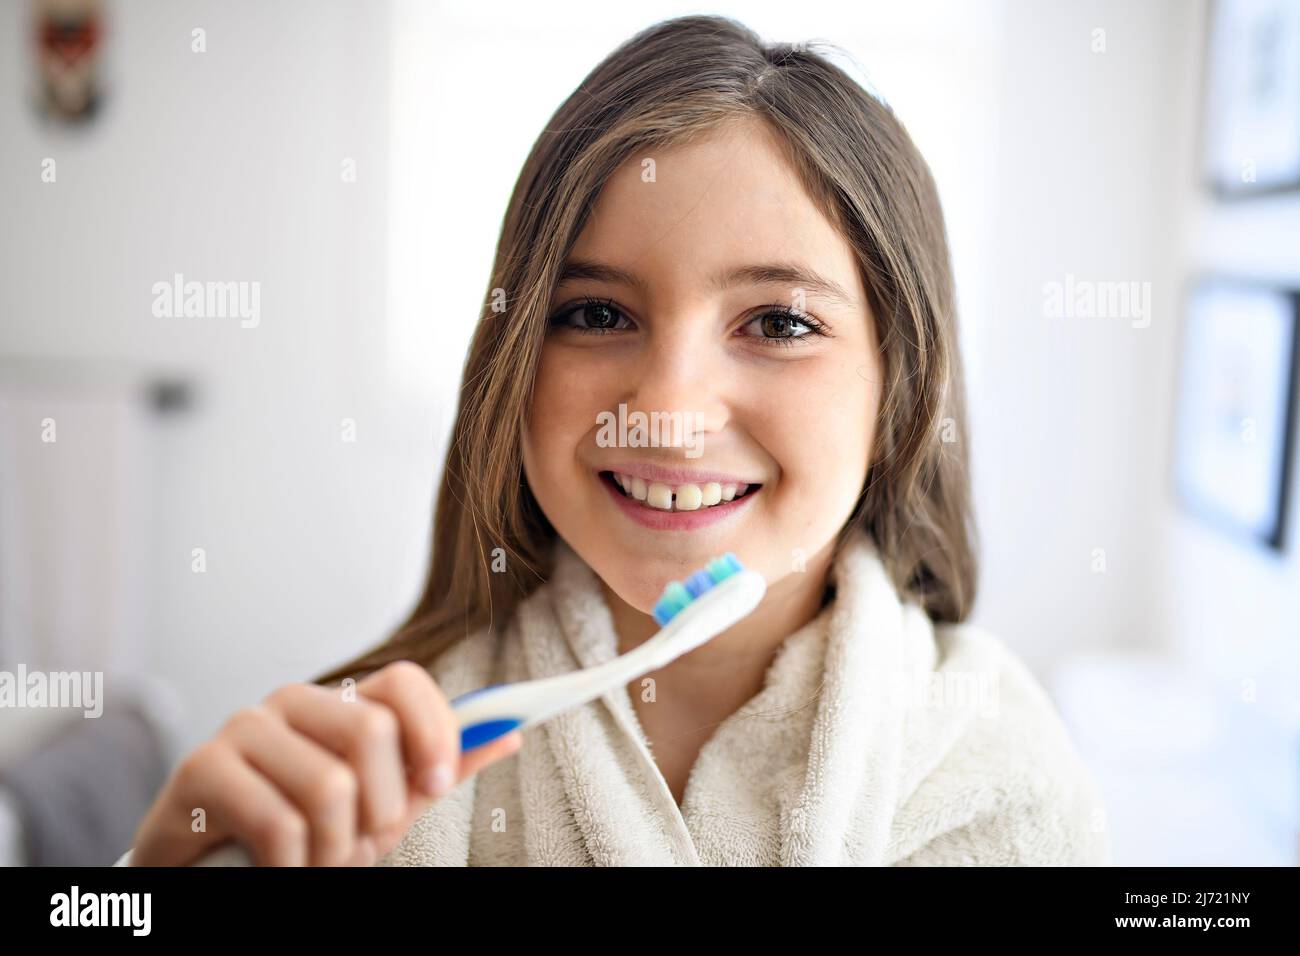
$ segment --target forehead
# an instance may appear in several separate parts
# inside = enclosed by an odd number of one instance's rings
[[[747,118],[704,133],[692,141],[631,155],[607,181],[570,257],[598,261],[637,273],[653,288],[702,288],[709,285],[713,276],[747,263],[780,261],[802,264],[836,281],[857,297],[862,291],[853,248],[808,195],[771,129],[760,120]]]

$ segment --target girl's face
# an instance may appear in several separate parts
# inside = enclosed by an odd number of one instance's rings
[[[769,581],[769,597],[822,587],[835,536],[854,509],[869,464],[880,397],[881,372],[875,328],[853,249],[808,197],[766,125],[746,118],[689,144],[632,157],[609,179],[574,247],[551,303],[552,323],[543,350],[522,451],[528,483],[552,525],[621,600],[648,615],[668,580],[683,577],[729,549]],[[728,501],[729,486],[749,489]]]

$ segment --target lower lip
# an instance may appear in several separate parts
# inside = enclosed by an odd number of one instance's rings
[[[760,488],[732,501],[691,511],[670,511],[649,507],[623,494],[612,480],[597,474],[597,479],[607,490],[626,515],[643,526],[656,530],[677,531],[690,531],[714,524],[737,515],[743,511],[752,499],[762,492]]]

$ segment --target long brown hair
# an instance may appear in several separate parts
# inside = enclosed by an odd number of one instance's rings
[[[599,64],[558,110],[532,148],[514,188],[498,244],[489,289],[465,365],[459,405],[436,504],[428,578],[417,606],[389,640],[316,679],[320,684],[363,675],[401,658],[429,665],[446,647],[486,626],[504,624],[519,601],[547,579],[553,530],[523,477],[521,439],[557,276],[607,177],[627,158],[694,138],[740,116],[758,116],[774,129],[809,194],[855,249],[878,326],[885,378],[876,446],[857,506],[835,547],[857,526],[871,534],[893,582],[938,621],[958,622],[968,615],[975,591],[974,525],[970,509],[963,377],[957,348],[953,285],[941,208],[928,168],[893,112],[808,44],[768,44],[733,19],[690,15],[660,23],[635,35]]]

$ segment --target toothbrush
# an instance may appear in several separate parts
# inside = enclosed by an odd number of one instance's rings
[[[699,647],[750,613],[763,598],[767,584],[759,573],[744,568],[732,552],[728,552],[682,582],[674,581],[668,585],[652,611],[662,630],[636,648],[601,665],[548,678],[488,686],[459,696],[450,703],[460,723],[462,753],[516,730],[536,725],[555,715],[599,697],[645,673],[662,668],[675,659]]]
[[[459,696],[450,702],[460,726],[462,752],[481,746],[516,729],[525,729],[601,696],[696,649],[752,612],[765,595],[766,583],[761,574],[744,568],[732,552],[727,552],[684,580],[670,582],[653,608],[653,616],[662,629],[638,647],[604,664],[552,677],[514,683],[490,685]],[[231,841],[204,855],[195,866],[252,866],[251,856],[241,846]]]

